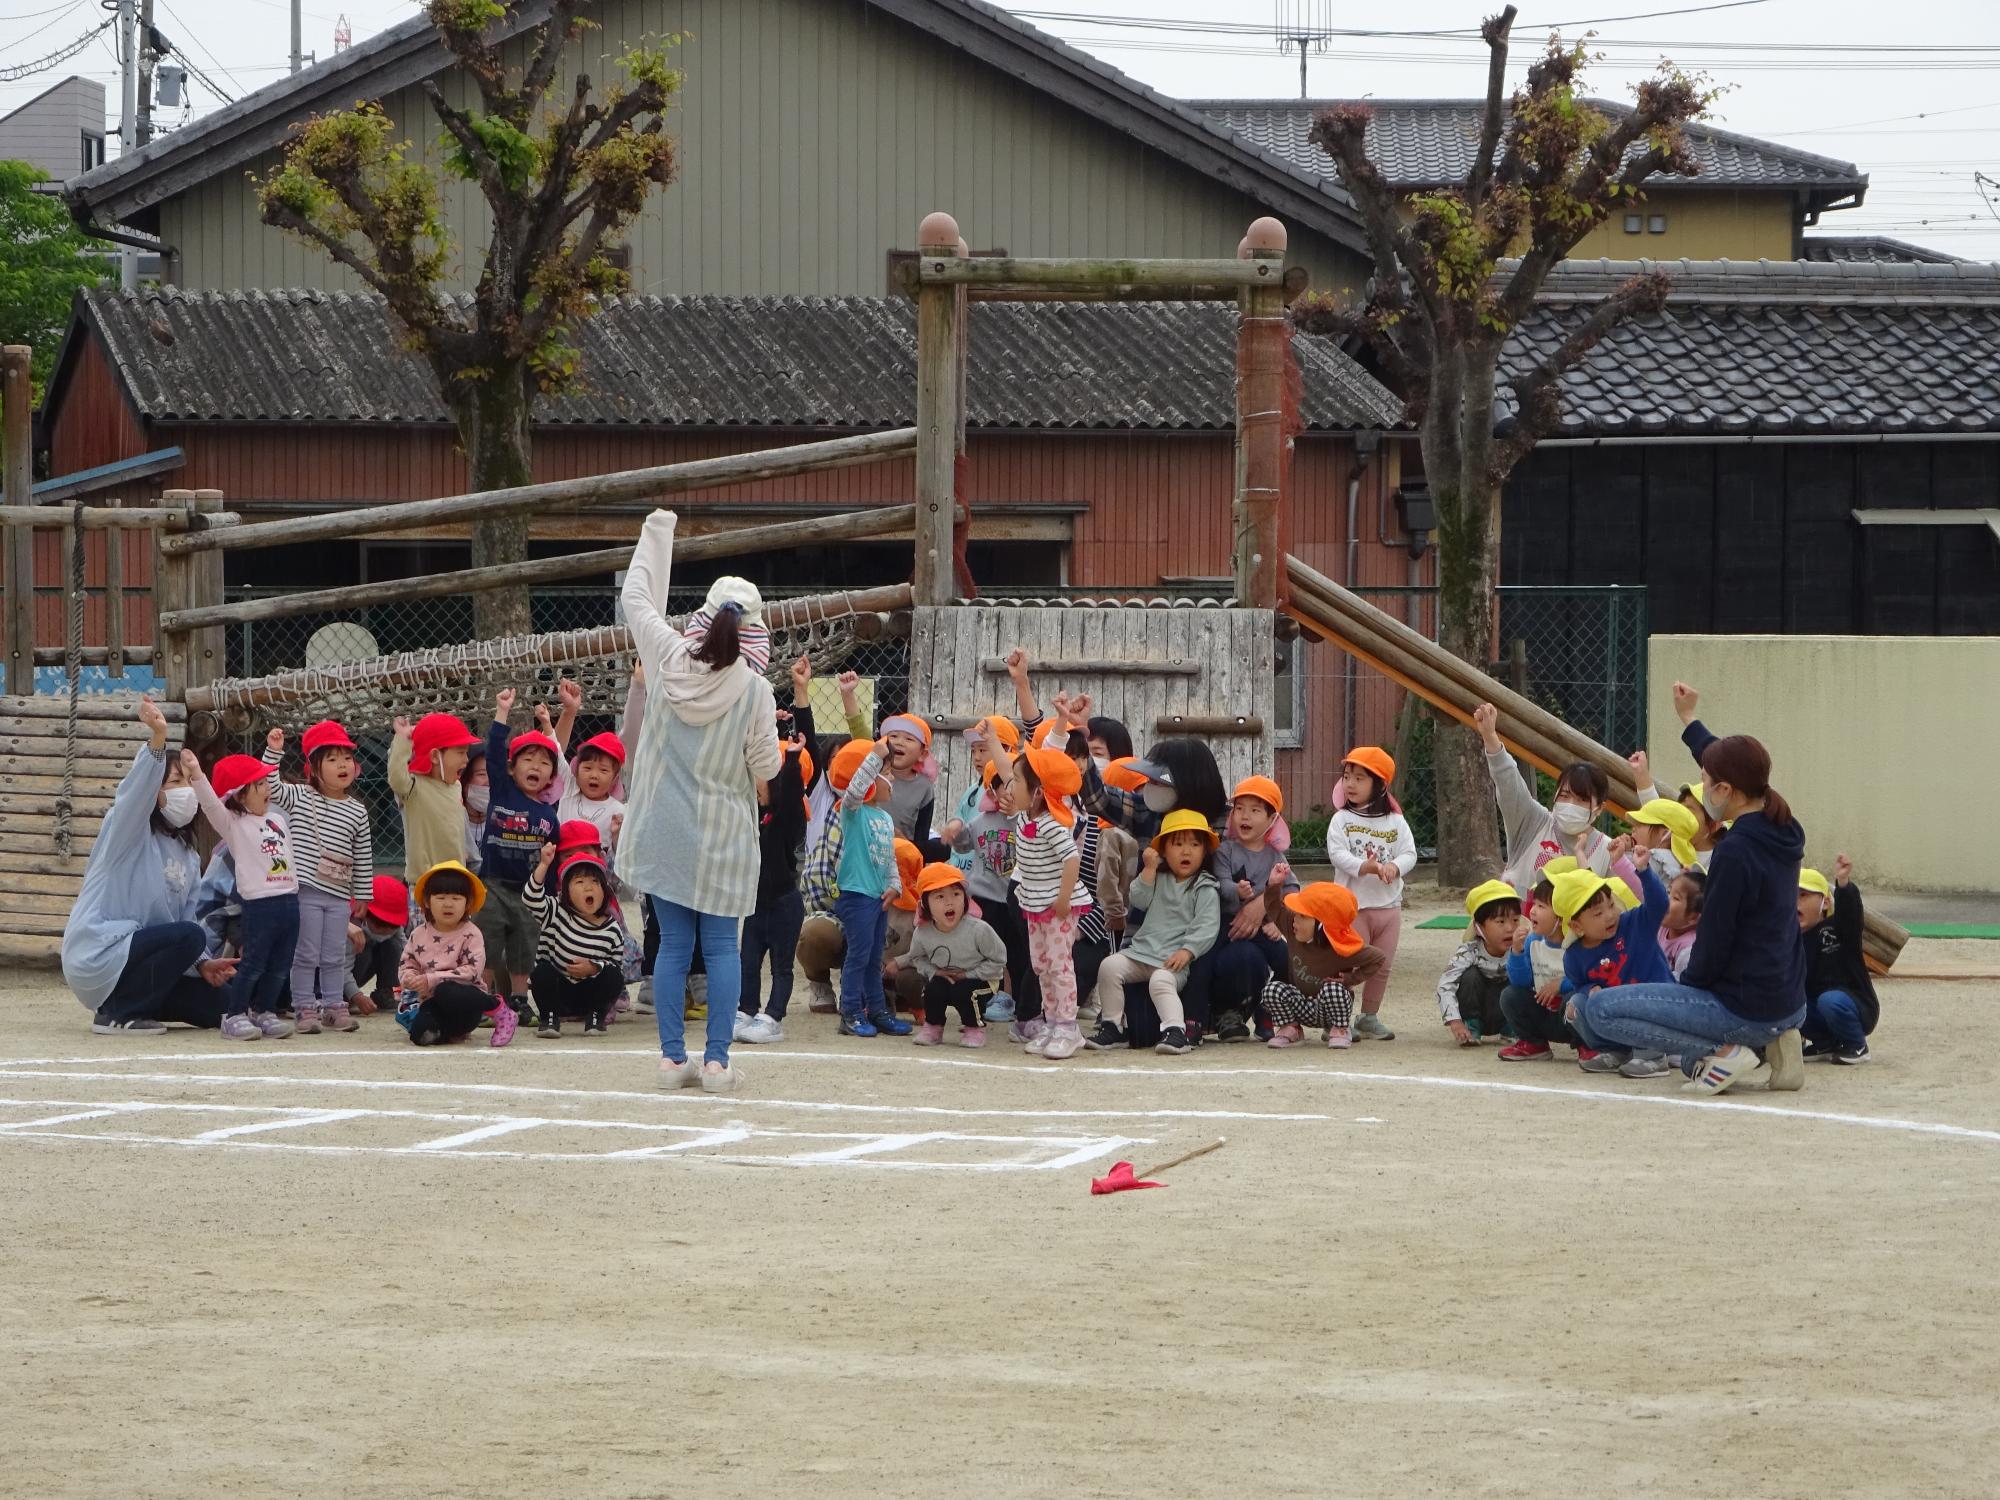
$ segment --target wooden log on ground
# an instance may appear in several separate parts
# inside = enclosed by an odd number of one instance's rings
[[[634,549],[630,545],[576,554],[390,581],[254,599],[160,614],[159,629],[166,631],[365,608],[382,602],[386,590],[396,601],[453,596],[614,573],[628,566]],[[675,540],[675,562],[710,560],[881,535],[902,530],[913,523],[917,507],[904,504],[697,535]]]
[[[597,503],[650,500],[684,492],[877,462],[915,452],[916,429],[905,428],[661,466],[422,501],[407,502],[191,532],[162,538],[164,552],[178,554],[334,540],[442,525],[461,526],[475,520]]]

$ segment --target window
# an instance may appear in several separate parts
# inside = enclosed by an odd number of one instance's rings
[[[1655,214],[1648,217],[1647,228],[1649,234],[1657,235],[1664,234],[1667,229],[1667,216],[1663,214]]]
[[[105,159],[105,136],[84,131],[81,136],[81,170],[86,172],[104,164]]]
[[[1275,641],[1275,672],[1272,741],[1276,749],[1298,749],[1304,745],[1306,641],[1303,634]]]
[[[1643,227],[1643,215],[1636,213],[1627,213],[1623,219],[1623,228],[1625,233],[1634,235],[1641,234]]]

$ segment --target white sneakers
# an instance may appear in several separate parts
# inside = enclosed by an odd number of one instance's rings
[[[657,1082],[660,1088],[674,1090],[698,1085],[702,1078],[702,1064],[691,1057],[678,1063],[663,1058],[659,1066]]]
[[[1698,1062],[1694,1077],[1682,1086],[1684,1092],[1705,1096],[1718,1095],[1732,1088],[1766,1084],[1771,1076],[1770,1070],[1750,1047],[1730,1043]]]
[[[765,1044],[781,1042],[785,1039],[785,1032],[781,1023],[765,1012],[752,1017],[739,1017],[733,1040],[749,1044]]]
[[[709,1094],[720,1094],[733,1091],[741,1081],[741,1072],[732,1065],[719,1068],[703,1067],[700,1077],[703,1091]]]

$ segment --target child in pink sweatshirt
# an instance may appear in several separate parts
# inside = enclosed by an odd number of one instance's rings
[[[485,885],[460,862],[448,861],[431,867],[417,880],[413,894],[422,919],[406,942],[398,973],[397,1022],[406,1028],[414,1045],[429,1046],[462,1039],[478,1027],[483,1016],[493,1020],[492,1047],[505,1047],[512,1039],[519,1020],[513,1008],[480,986],[486,959],[484,938],[471,919],[485,901]]]
[[[220,1031],[223,1038],[243,1041],[291,1036],[294,1028],[275,1013],[291,969],[300,926],[298,883],[291,864],[289,828],[284,813],[271,805],[272,787],[268,767],[254,757],[239,754],[223,757],[206,778],[193,752],[181,751],[181,765],[207,820],[232,854],[241,904],[242,957],[224,994]]]

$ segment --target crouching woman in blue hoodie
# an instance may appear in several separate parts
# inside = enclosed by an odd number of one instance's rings
[[[1702,766],[1702,800],[1711,817],[1731,826],[1714,851],[1699,936],[1681,981],[1598,989],[1571,1002],[1572,1022],[1591,1048],[1678,1053],[1690,1092],[1709,1096],[1747,1085],[1781,1090],[1801,1087],[1804,1073],[1799,1029],[1806,1012],[1804,956],[1797,921],[1797,884],[1806,837],[1782,796],[1770,786],[1771,756],[1760,742],[1747,736],[1714,737],[1694,716],[1695,692],[1676,683],[1675,698],[1687,727],[1683,737]]]

